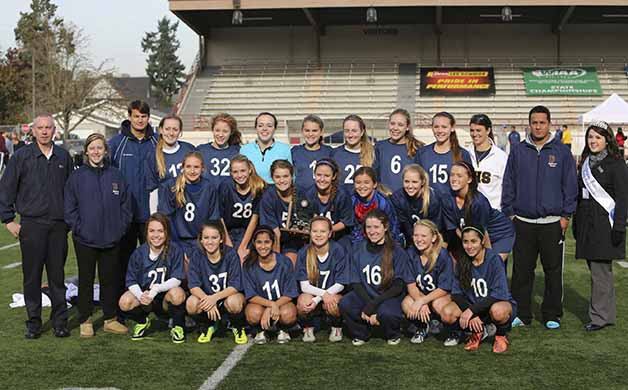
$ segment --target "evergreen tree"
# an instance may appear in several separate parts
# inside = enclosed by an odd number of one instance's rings
[[[185,76],[184,71],[185,67],[178,58],[176,52],[180,48],[180,43],[176,37],[176,31],[178,27],[178,22],[171,22],[165,17],[158,21],[158,30],[155,32],[147,32],[142,41],[142,48],[144,52],[148,54],[147,65],[146,71],[152,87],[154,87],[159,98],[167,105],[172,105],[172,99],[177,93],[183,84]]]

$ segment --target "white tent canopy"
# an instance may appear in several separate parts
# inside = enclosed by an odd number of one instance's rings
[[[610,124],[621,124],[628,123],[628,103],[616,93],[613,93],[612,95],[599,105],[587,113],[580,115],[579,119],[583,125],[598,120],[606,122]]]

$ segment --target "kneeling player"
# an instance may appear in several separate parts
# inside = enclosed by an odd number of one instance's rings
[[[256,229],[253,235],[253,245],[243,265],[243,272],[245,295],[248,303],[245,309],[246,318],[249,324],[256,327],[261,327],[254,340],[256,344],[263,344],[267,343],[266,331],[278,329],[277,341],[281,344],[289,342],[290,337],[286,330],[296,322],[297,310],[292,300],[298,296],[293,265],[291,260],[286,256],[272,251],[275,240],[275,234],[270,226],[260,225]]]
[[[139,340],[144,338],[150,325],[148,314],[152,311],[159,313],[168,313],[171,317],[174,325],[170,332],[173,343],[183,343],[185,339],[184,327],[185,317],[185,293],[180,286],[181,282],[184,278],[183,265],[183,252],[176,244],[172,244],[169,226],[167,219],[163,214],[155,213],[149,219],[146,226],[146,243],[137,248],[133,253],[130,259],[126,276],[126,285],[128,289],[120,298],[119,305],[121,310],[128,313],[129,317],[137,323],[133,329],[132,340]]]
[[[493,352],[498,353],[506,352],[508,348],[508,342],[506,334],[510,329],[510,325],[516,311],[516,306],[509,292],[502,261],[498,253],[483,247],[484,232],[482,228],[470,225],[463,228],[462,235],[462,243],[465,252],[457,264],[456,271],[452,287],[452,301],[443,309],[442,318],[443,322],[450,325],[456,333],[461,329],[473,332],[465,346],[465,350],[474,351],[478,349],[482,340],[486,335],[486,325],[493,323],[496,327],[495,340],[493,346]],[[446,345],[456,345],[459,338],[454,333],[445,341]]]
[[[297,309],[304,332],[303,342],[315,342],[314,328],[312,322],[314,315],[321,314],[321,310],[331,318],[331,332],[328,341],[337,342],[342,340],[342,320],[338,305],[341,298],[340,294],[348,283],[348,268],[349,262],[345,250],[340,244],[330,240],[332,232],[332,225],[330,220],[322,216],[316,216],[311,220],[310,229],[310,244],[300,250],[297,259],[297,273],[296,278],[299,283],[302,292],[299,296],[297,303]],[[317,306],[322,302],[321,307]]]
[[[217,328],[216,324],[227,311],[230,320],[236,344],[246,344],[248,340],[244,329],[243,309],[245,302],[242,290],[240,261],[238,255],[234,249],[224,244],[226,235],[222,223],[218,221],[209,221],[203,225],[199,237],[200,249],[194,252],[190,260],[188,275],[188,284],[191,294],[186,303],[187,312],[191,315],[195,315],[202,331],[197,341],[201,343],[209,343]]]
[[[421,220],[414,225],[413,239],[414,245],[407,252],[410,258],[409,269],[409,280],[407,280],[408,294],[402,302],[402,309],[407,318],[417,326],[417,330],[410,342],[416,344],[422,343],[429,333],[429,326],[433,311],[440,316],[444,307],[451,301],[449,294],[451,290],[453,274],[452,265],[452,260],[447,250],[443,246],[443,239],[436,225],[428,220]]]

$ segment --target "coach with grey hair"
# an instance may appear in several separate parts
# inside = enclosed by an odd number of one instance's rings
[[[20,241],[22,261],[24,295],[28,317],[25,336],[28,340],[40,337],[42,324],[41,315],[41,286],[43,267],[46,267],[52,305],[51,319],[55,337],[66,337],[70,335],[67,326],[67,309],[65,300],[64,269],[68,249],[67,238],[68,228],[64,221],[64,186],[73,168],[72,160],[68,152],[54,144],[55,125],[52,116],[47,114],[37,116],[33,123],[32,131],[35,142],[18,150],[10,160],[0,183],[0,219],[10,233]],[[20,223],[16,222],[16,211],[20,216]]]

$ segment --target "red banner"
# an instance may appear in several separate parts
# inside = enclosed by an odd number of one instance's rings
[[[490,95],[495,93],[494,73],[493,68],[420,68],[420,94],[423,96],[444,96],[459,95],[482,96]]]

